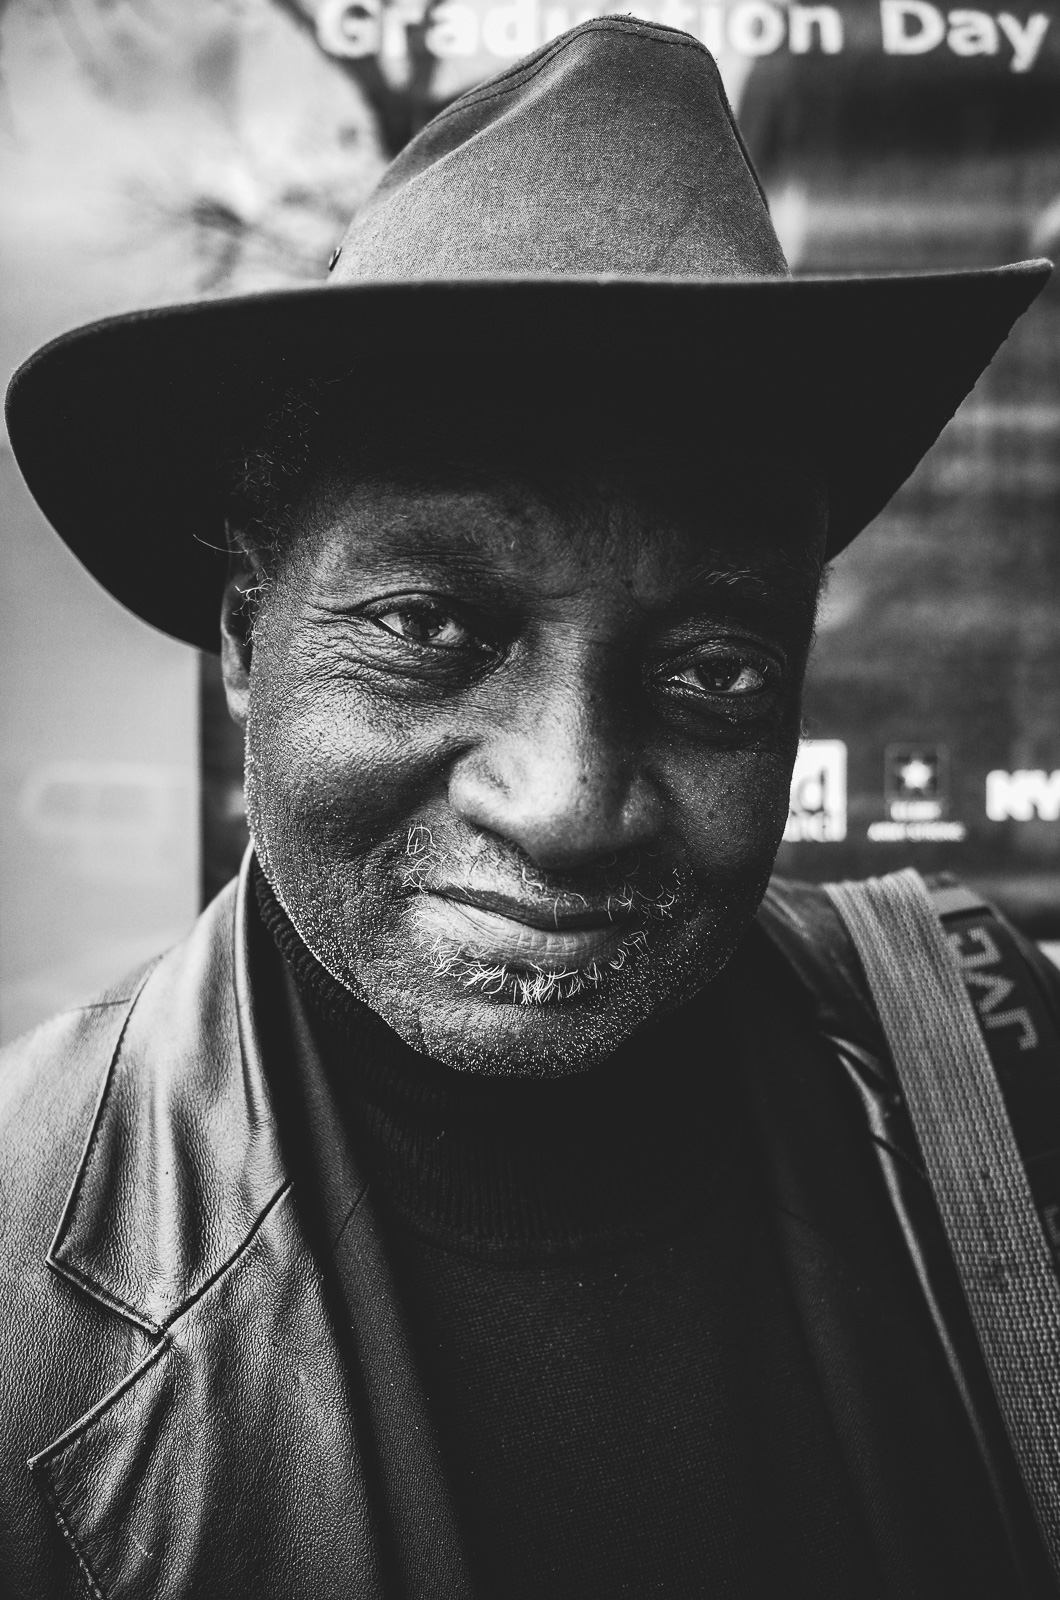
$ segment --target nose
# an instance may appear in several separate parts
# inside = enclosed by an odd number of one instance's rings
[[[611,703],[602,685],[554,685],[545,691],[522,695],[455,764],[450,774],[449,799],[454,811],[471,827],[489,832],[514,845],[545,870],[573,870],[648,844],[659,826],[659,799],[642,767],[629,709]]]

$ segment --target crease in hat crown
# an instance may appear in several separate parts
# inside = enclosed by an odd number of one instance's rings
[[[788,269],[759,184],[732,115],[715,61],[689,34],[629,17],[603,17],[581,24],[465,95],[433,119],[397,158],[347,231],[329,283],[337,286],[366,281],[545,276],[713,279],[788,276]]]

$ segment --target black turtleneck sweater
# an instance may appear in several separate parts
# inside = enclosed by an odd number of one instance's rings
[[[336,984],[308,953],[258,873],[258,906],[293,978],[287,1004],[304,1007],[340,1115],[308,1106],[309,1167],[335,1237],[348,1199],[333,1178],[343,1168],[335,1143],[348,1140],[374,1188],[478,1591],[497,1600],[608,1600],[622,1595],[870,1597],[879,1590],[862,1524],[766,1222],[733,1083],[731,1047],[722,1009],[708,998],[643,1030],[598,1070],[556,1080],[527,1082],[460,1075],[416,1053]]]

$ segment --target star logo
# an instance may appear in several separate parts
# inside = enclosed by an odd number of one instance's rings
[[[936,775],[936,766],[915,755],[907,762],[898,768],[898,776],[903,788],[908,791],[923,795],[928,794],[932,789]]]
[[[929,808],[934,816],[940,816],[946,800],[948,757],[946,749],[940,745],[904,743],[889,745],[885,753],[885,797],[892,810],[892,816],[908,820],[914,816],[919,819],[927,818]]]

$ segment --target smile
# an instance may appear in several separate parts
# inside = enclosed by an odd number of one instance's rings
[[[421,930],[432,944],[440,940],[457,947],[467,956],[485,962],[550,971],[572,971],[609,958],[640,924],[628,914],[612,918],[604,908],[563,911],[496,895],[474,895],[426,892],[417,896],[415,914]]]

